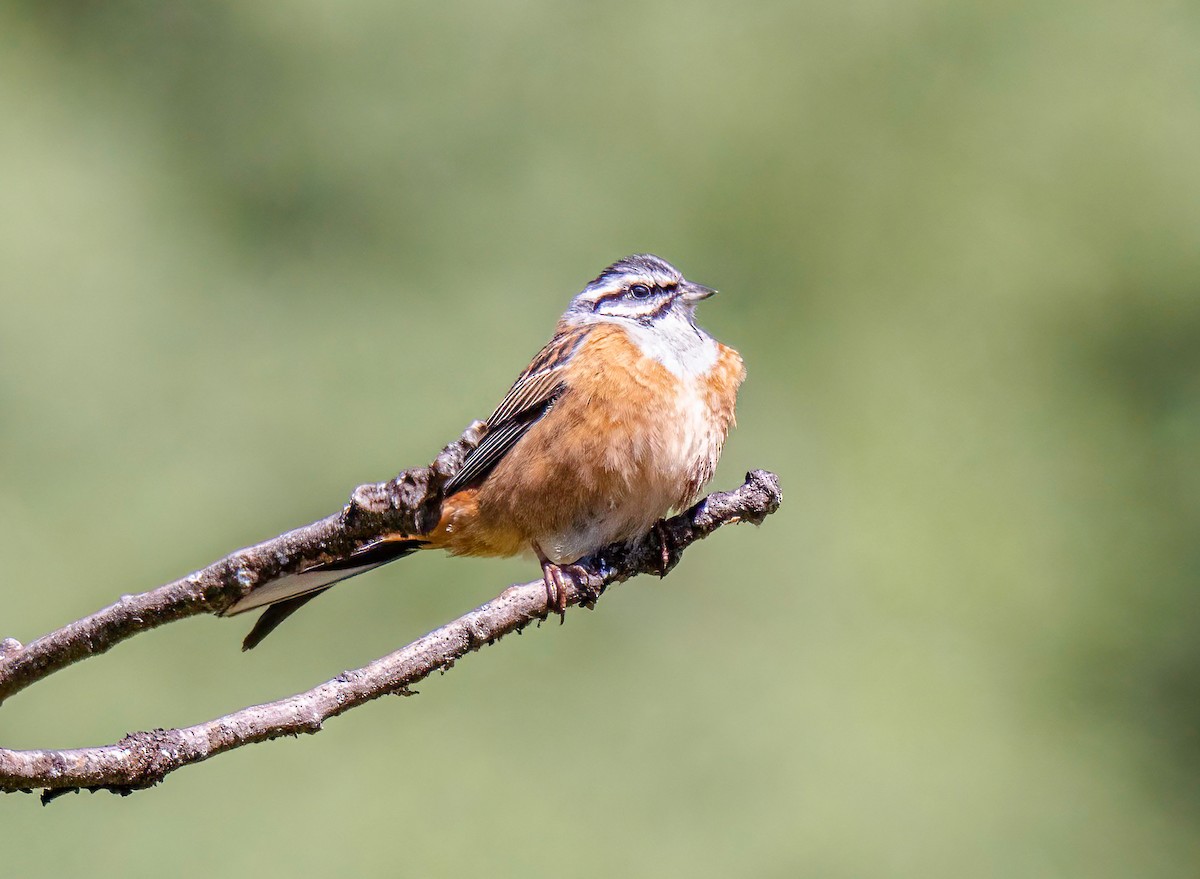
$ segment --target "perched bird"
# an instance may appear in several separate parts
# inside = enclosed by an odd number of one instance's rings
[[[365,546],[344,561],[321,565],[261,585],[228,609],[226,615],[267,607],[242,646],[251,649],[298,607],[335,583],[424,548],[444,549],[452,555],[508,557],[531,551],[541,563],[550,606],[563,613],[572,565],[604,545],[643,537],[665,514],[691,505],[711,478],[734,417],[736,394],[746,372],[738,352],[714,339],[694,322],[696,305],[717,291],[686,280],[674,267],[656,256],[640,253],[613,263],[573,298],[549,343],[536,355],[489,418],[481,440],[446,487],[439,524],[426,534],[395,534]]]

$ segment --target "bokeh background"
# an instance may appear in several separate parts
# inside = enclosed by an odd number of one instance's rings
[[[780,472],[787,501],[762,529],[733,528],[692,549],[672,577],[619,586],[595,611],[509,639],[421,686],[419,698],[382,700],[329,723],[322,735],[249,748],[182,771],[137,796],[0,797],[0,850],[11,875],[364,875],[896,877],[1191,877],[1200,873],[1200,23],[1194,4],[1097,0],[560,3],[70,2],[8,0],[0,17],[0,635],[27,640],[114,600],[180,576],[234,549],[337,510],[353,486],[422,462],[494,403],[545,339],[567,298],[613,258],[649,249],[723,292],[700,312],[707,328],[744,352],[750,375],[716,484],[731,487],[753,466]],[[251,655],[237,649],[250,620],[192,619],[141,637],[15,697],[0,710],[0,742],[12,748],[110,743],[131,729],[187,724],[301,690],[390,650],[536,572],[528,562],[449,560],[431,554],[353,581],[308,608]]]

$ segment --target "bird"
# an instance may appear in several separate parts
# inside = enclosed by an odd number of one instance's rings
[[[259,585],[223,612],[226,616],[266,608],[242,644],[245,651],[254,647],[295,610],[340,581],[424,549],[441,549],[453,556],[508,557],[531,553],[541,565],[549,610],[566,613],[566,581],[576,577],[580,560],[608,544],[634,541],[650,533],[664,516],[692,505],[712,476],[735,417],[736,397],[747,372],[739,352],[712,337],[696,323],[695,308],[717,290],[689,281],[666,260],[651,254],[634,254],[612,263],[572,298],[552,337],[521,374],[487,420],[480,440],[445,486],[439,521],[427,534],[390,534],[363,546],[345,559],[321,564]]]

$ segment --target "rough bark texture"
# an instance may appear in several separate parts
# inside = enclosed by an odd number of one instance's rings
[[[19,751],[0,749],[0,791],[43,791],[43,802],[72,789],[108,790],[123,794],[154,785],[174,770],[249,743],[319,731],[325,720],[382,695],[408,693],[408,687],[437,670],[446,670],[464,655],[547,616],[547,596],[542,580],[505,589],[497,598],[391,654],[293,697],[254,706],[187,728],[130,733],[116,744],[92,748]],[[126,596],[113,605],[24,646],[9,638],[0,643],[0,700],[76,661],[104,652],[122,640],[168,622],[201,613],[219,613],[259,583],[318,562],[341,558],[383,532],[402,530],[419,534],[436,521],[442,488],[478,438],[478,423],[442,452],[430,467],[405,471],[389,482],[360,486],[341,513],[235,553],[187,577],[141,595]],[[688,546],[725,524],[743,521],[759,524],[779,507],[781,493],[776,475],[757,469],[738,490],[714,493],[684,513],[665,521],[639,544],[609,546],[587,560],[578,584],[569,585],[568,604],[593,605],[607,585],[644,573],[666,574]]]

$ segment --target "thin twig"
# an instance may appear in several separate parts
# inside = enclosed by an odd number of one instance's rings
[[[324,720],[386,694],[408,694],[409,687],[435,671],[448,669],[462,656],[548,615],[546,591],[541,580],[508,588],[495,599],[397,651],[300,694],[278,701],[245,708],[220,718],[186,728],[131,733],[114,745],[70,750],[0,750],[0,791],[43,791],[43,803],[64,792],[84,788],[125,794],[157,784],[171,771],[247,744],[321,730]],[[421,471],[411,471],[391,483],[362,487],[342,514],[242,551],[184,580],[122,602],[29,645],[25,651],[67,632],[93,631],[107,639],[97,649],[79,650],[66,634],[43,650],[35,672],[23,671],[23,686],[77,659],[100,652],[132,634],[193,613],[219,610],[236,600],[247,585],[237,572],[247,571],[256,577],[297,568],[291,551],[272,568],[261,557],[280,547],[295,547],[306,561],[343,551],[362,539],[358,531],[334,544],[333,520],[357,520],[360,505],[387,521],[396,508],[384,509],[370,497],[400,497],[386,487],[420,483]],[[688,546],[725,524],[747,521],[757,524],[778,508],[782,497],[776,475],[759,469],[748,473],[746,483],[733,491],[713,493],[686,512],[665,521],[638,544],[609,546],[587,560],[580,585],[568,584],[568,604],[593,605],[607,585],[644,573],[666,574]],[[452,445],[428,471],[423,491],[439,491],[440,466]],[[0,682],[13,680],[9,654],[0,655]],[[158,616],[135,624],[122,616],[145,613],[153,607]],[[324,533],[318,555],[305,538]],[[224,578],[232,571],[236,590]]]

